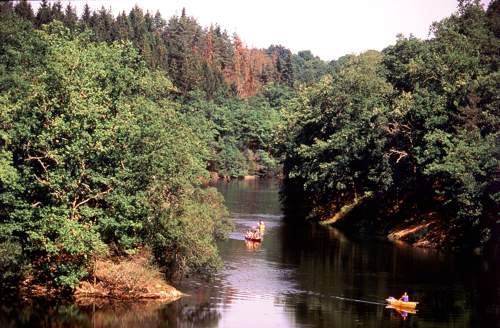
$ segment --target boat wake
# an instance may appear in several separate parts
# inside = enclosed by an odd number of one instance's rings
[[[313,296],[336,299],[342,301],[354,302],[361,303],[371,304],[376,305],[385,306],[386,302],[371,301],[359,299],[345,297],[341,296],[331,295],[325,295],[320,293],[312,292],[303,292],[304,294]]]
[[[328,297],[336,299],[338,299],[338,300],[354,302],[370,304],[379,305],[385,306],[387,304],[385,303],[373,301],[369,301],[358,299],[348,298],[337,296],[332,296],[334,295]]]

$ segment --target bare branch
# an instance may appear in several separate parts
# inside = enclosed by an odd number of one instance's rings
[[[46,158],[46,156],[41,156],[43,157],[37,156],[30,156],[29,154],[26,160],[26,161],[30,161],[35,160],[41,165],[45,173],[47,173],[47,168],[45,164],[43,163],[42,159]]]
[[[42,167],[45,173],[47,173],[47,165],[41,160],[45,159],[49,159],[53,161],[57,166],[59,163],[56,158],[52,156],[49,154],[45,154],[42,156],[34,156],[28,155],[28,156],[25,161],[29,161],[36,160]]]
[[[397,158],[396,163],[399,163],[400,160],[408,156],[409,155],[408,153],[404,151],[400,151],[395,149],[390,149],[390,153],[395,154],[399,155],[398,156],[398,160]]]
[[[92,200],[96,200],[100,198],[104,195],[112,191],[113,189],[112,187],[108,187],[105,191],[99,192],[94,195],[90,196],[87,198],[77,203],[77,198],[76,196],[72,203],[72,213],[71,217],[73,218],[76,210],[78,210],[76,209],[82,205],[83,205]]]

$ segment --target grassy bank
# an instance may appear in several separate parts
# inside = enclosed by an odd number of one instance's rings
[[[141,250],[137,255],[124,258],[112,258],[96,260],[93,275],[89,280],[81,282],[79,286],[75,291],[75,295],[77,302],[84,302],[84,298],[103,298],[127,300],[150,299],[156,299],[164,301],[172,301],[182,297],[183,294],[166,282],[164,278],[165,275],[152,262],[153,258],[149,250]]]

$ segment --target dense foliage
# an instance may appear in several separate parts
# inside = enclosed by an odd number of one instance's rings
[[[175,89],[164,73],[149,70],[130,42],[116,42],[110,45],[92,42],[86,33],[74,36],[58,22],[44,26],[42,30],[33,30],[30,23],[10,15],[2,17],[0,54],[2,71],[0,107],[1,156],[0,185],[0,224],[2,249],[14,249],[1,258],[3,275],[31,274],[36,282],[51,284],[55,287],[73,287],[85,276],[94,257],[108,250],[120,253],[133,252],[138,245],[150,244],[159,261],[172,271],[207,268],[216,264],[218,258],[213,238],[223,235],[227,225],[222,219],[225,213],[222,200],[215,190],[202,188],[199,179],[209,176],[205,166],[210,155],[209,145],[187,124],[189,120],[168,97]]]
[[[115,18],[109,10],[103,7],[97,11],[93,11],[86,5],[80,19],[75,10],[69,3],[65,9],[59,1],[51,3],[46,0],[42,0],[36,16],[27,0],[23,0],[16,3],[11,9],[19,15],[31,21],[35,26],[39,27],[53,20],[62,21],[66,27],[74,31],[82,31],[88,28],[94,32],[91,38],[97,42],[111,42],[119,40],[129,40],[136,46],[143,58],[151,68],[159,68],[167,71],[170,78],[176,86],[184,95],[193,90],[202,90],[210,100],[221,93],[234,94],[247,98],[257,94],[266,83],[273,82],[293,86],[296,81],[305,83],[318,81],[321,76],[329,70],[329,65],[308,51],[303,51],[295,55],[283,46],[273,45],[266,49],[249,49],[236,34],[230,35],[218,25],[207,27],[200,26],[195,18],[188,16],[184,8],[180,16],[173,16],[166,21],[158,11],[154,14],[145,12],[136,5],[129,13],[122,12]]]
[[[274,175],[280,169],[270,152],[270,145],[265,143],[280,120],[277,104],[284,99],[281,95],[288,94],[295,84],[317,82],[322,74],[328,71],[330,65],[306,51],[294,54],[282,46],[271,46],[266,49],[249,49],[236,34],[231,35],[217,25],[204,28],[183,9],[180,16],[173,16],[166,21],[158,11],[154,15],[135,6],[128,14],[124,12],[115,17],[105,7],[93,12],[87,4],[80,18],[70,3],[64,8],[60,2],[41,1],[36,15],[26,0],[4,3],[2,11],[10,11],[32,22],[36,28],[58,19],[75,34],[91,29],[90,41],[99,42],[131,41],[150,69],[164,71],[176,87],[175,99],[183,105],[183,111],[199,114],[193,123],[202,124],[207,118],[212,126],[203,126],[215,137],[211,150],[214,155],[210,168],[223,176],[262,175]]]
[[[27,0],[0,4],[0,182],[0,262],[2,288],[19,285],[19,280],[30,277],[34,283],[70,290],[92,271],[92,263],[102,254],[132,254],[145,244],[152,249],[156,260],[171,276],[193,270],[213,270],[219,262],[214,238],[223,237],[229,226],[221,197],[215,190],[203,186],[210,178],[209,171],[225,176],[279,175],[280,167],[272,155],[276,127],[281,118],[279,109],[291,95],[295,83],[316,81],[329,66],[309,52],[295,55],[282,46],[272,46],[267,49],[249,49],[237,35],[230,36],[218,26],[204,28],[184,12],[165,21],[158,11],[154,16],[136,7],[113,18],[109,9],[91,11],[88,4],[79,18],[70,3],[64,9],[60,2],[41,1],[36,14]]]
[[[370,51],[358,56],[346,56],[335,62],[333,75],[310,87],[302,89],[289,106],[283,131],[282,152],[285,158],[284,166],[288,189],[303,192],[310,205],[309,212],[323,218],[342,211],[347,213],[357,206],[366,210],[363,225],[386,228],[409,222],[416,223],[437,218],[445,231],[446,243],[458,246],[482,246],[498,227],[500,193],[499,158],[499,44],[499,1],[493,1],[487,11],[476,1],[461,1],[457,13],[432,26],[433,39],[424,40],[400,37],[396,44],[380,52]],[[285,191],[285,197],[292,198],[294,194]]]
[[[214,240],[225,235],[229,226],[221,195],[204,185],[212,172],[222,176],[277,175],[283,165],[285,177],[284,194],[289,203],[306,204],[308,214],[324,218],[339,213],[371,212],[379,215],[364,215],[363,227],[381,228],[437,220],[446,228],[447,244],[474,246],[483,245],[498,230],[499,176],[499,1],[493,1],[486,11],[475,1],[460,1],[458,13],[432,26],[432,40],[400,37],[397,43],[381,52],[369,51],[360,55],[347,55],[327,64],[307,50],[294,54],[283,46],[273,45],[266,49],[249,49],[237,35],[231,35],[218,26],[202,27],[183,10],[181,15],[166,20],[136,7],[115,17],[105,8],[92,12],[87,5],[79,18],[70,4],[64,9],[60,2],[42,1],[35,14],[27,0],[0,3],[0,287],[19,286],[19,281],[28,277],[37,283],[69,291],[91,273],[94,260],[103,254],[130,255],[146,244],[151,248],[156,260],[171,276],[194,270],[212,271],[219,262]]]

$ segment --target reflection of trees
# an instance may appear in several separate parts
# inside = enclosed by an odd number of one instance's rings
[[[153,301],[141,302],[120,302],[114,301],[107,304],[100,304],[98,308],[93,304],[81,308],[88,314],[91,323],[90,327],[136,327],[141,326],[146,327],[160,327],[164,326],[164,319],[161,311],[165,304],[160,302]]]
[[[202,303],[176,302],[169,304],[154,301],[140,302],[129,302],[97,300],[93,303],[89,300],[83,304],[49,304],[42,302],[33,302],[33,304],[21,306],[17,305],[10,307],[5,306],[0,307],[0,327],[45,327],[49,328],[70,327],[118,327],[122,328],[137,327],[217,327],[221,314],[207,302]]]
[[[89,317],[74,304],[56,304],[41,300],[36,299],[27,304],[3,303],[0,307],[0,327],[62,327],[66,327],[70,328],[77,327],[90,327],[90,322]]]
[[[226,206],[232,211],[230,212],[256,214],[254,213],[281,214],[278,192],[278,185],[276,180],[270,179],[256,179],[254,180],[233,180],[224,183],[222,182],[217,184],[218,191],[222,193],[224,197]]]
[[[167,327],[217,327],[221,317],[219,310],[220,306],[214,299],[218,299],[223,302],[224,307],[228,306],[234,299],[235,290],[231,287],[223,286],[218,278],[214,279],[209,282],[198,277],[184,282],[186,285],[180,285],[179,288],[190,295],[182,298],[177,301],[167,305],[163,311],[166,317],[165,322],[168,323]]]
[[[418,320],[419,325],[427,322],[432,326],[447,326],[458,318],[466,325],[476,321],[483,323],[494,323],[491,313],[498,308],[498,284],[494,272],[499,272],[490,267],[484,273],[471,268],[481,268],[469,255],[464,263],[459,263],[458,258],[433,250],[418,249],[382,241],[370,240],[351,240],[336,230],[306,223],[296,224],[297,220],[289,220],[281,229],[281,252],[266,252],[269,260],[296,267],[293,278],[302,292],[288,294],[276,301],[294,310],[297,322],[304,325],[342,327],[354,326],[357,322],[369,327],[379,327],[401,317],[391,316],[389,311],[380,306],[337,299],[336,296],[360,300],[381,302],[388,296],[397,296],[404,291],[410,292],[410,296],[420,301],[422,311],[415,315],[408,317],[407,322]],[[491,321],[484,321],[475,314],[485,314],[486,310],[480,306],[489,307]],[[482,296],[486,296],[487,301],[481,301]]]
[[[219,321],[221,317],[221,315],[215,307],[208,302],[200,303],[188,303],[180,301],[182,302],[175,302],[168,306],[168,310],[166,312],[166,322],[168,323],[167,327],[217,327]]]

